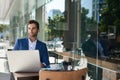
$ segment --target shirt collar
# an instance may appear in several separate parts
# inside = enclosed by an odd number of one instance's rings
[[[35,41],[31,42],[30,38],[28,38],[29,43],[36,43],[37,42],[37,38]]]

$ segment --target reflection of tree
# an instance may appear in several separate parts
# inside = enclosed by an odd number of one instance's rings
[[[91,31],[96,29],[96,21],[93,20],[95,19],[87,17],[87,15],[89,12],[89,10],[84,8],[85,7],[80,8],[82,9],[81,16],[81,32],[82,40],[80,41],[84,41],[85,40],[87,35],[87,31]]]
[[[58,27],[62,27],[57,25],[59,24],[57,23],[64,22],[65,21],[64,16],[59,16],[61,15],[57,14],[53,17],[53,19],[50,17],[48,17],[48,24],[49,36],[57,36],[55,37],[59,36],[59,37],[63,36],[63,30],[58,29]]]
[[[120,34],[119,30],[120,32],[120,14],[119,16],[120,12],[120,0],[106,0],[108,6],[107,7],[102,9],[102,13],[101,24],[102,25],[104,30],[107,31],[110,24],[111,25],[112,25],[117,27],[116,31],[117,29],[117,34]]]
[[[9,25],[4,24],[0,24],[0,33],[6,33],[8,31],[9,27]],[[9,34],[6,34],[2,36],[7,36],[5,37],[8,39],[9,38]],[[3,38],[4,37],[2,37],[2,38]]]
[[[86,33],[86,27],[87,19],[87,15],[89,11],[87,8],[86,10],[83,6],[81,16],[81,32],[82,36],[81,34],[83,41],[85,39]]]
[[[3,32],[4,30],[8,30],[9,26],[8,25],[0,24],[0,32]]]

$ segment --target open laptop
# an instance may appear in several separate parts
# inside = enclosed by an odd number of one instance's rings
[[[40,58],[39,51],[37,50],[18,50],[14,51],[7,51],[8,64],[9,66],[10,72],[39,72],[40,68]]]

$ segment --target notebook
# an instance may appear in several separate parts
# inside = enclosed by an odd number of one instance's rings
[[[18,50],[14,51],[7,51],[8,64],[9,66],[10,72],[39,72],[40,68],[40,58],[39,51],[37,50]]]

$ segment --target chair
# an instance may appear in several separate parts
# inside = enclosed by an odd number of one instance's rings
[[[39,80],[85,80],[86,78],[87,73],[88,69],[86,68],[83,69],[74,71],[50,71],[40,70],[39,75]]]

